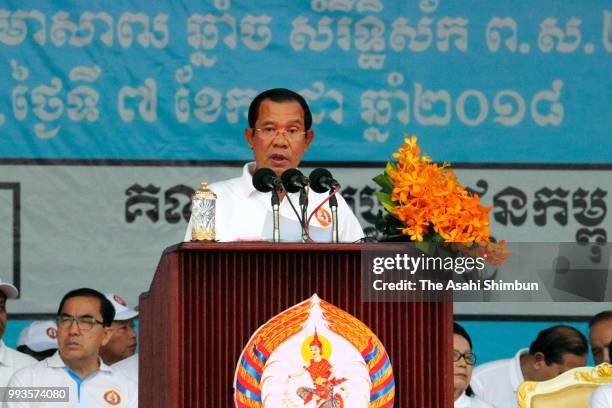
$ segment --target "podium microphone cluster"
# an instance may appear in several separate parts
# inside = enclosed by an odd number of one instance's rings
[[[280,202],[278,194],[284,191],[288,193],[295,193],[300,192],[300,202],[301,216],[297,214],[302,227],[302,241],[306,242],[309,238],[306,224],[308,201],[308,187],[318,193],[330,192],[329,204],[332,211],[332,242],[338,242],[337,204],[337,200],[334,194],[340,185],[333,177],[329,171],[322,168],[318,168],[312,171],[309,177],[304,176],[299,170],[292,168],[287,170],[279,177],[270,168],[260,168],[254,174],[252,180],[253,185],[258,191],[266,193],[272,192],[271,202],[273,211],[273,221],[274,225],[273,234],[273,242],[280,242],[279,213],[279,208]]]

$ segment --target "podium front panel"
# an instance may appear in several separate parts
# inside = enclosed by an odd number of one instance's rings
[[[322,299],[347,312],[367,325],[382,342],[390,358],[395,382],[395,407],[452,407],[452,303],[419,303],[361,302],[361,244],[281,244],[259,243],[206,244],[186,243],[169,248],[164,252],[149,291],[140,298],[140,405],[146,407],[234,407],[234,377],[241,352],[257,329],[276,315],[316,294]]]

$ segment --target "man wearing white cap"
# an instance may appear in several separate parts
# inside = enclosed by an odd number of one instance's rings
[[[106,364],[112,365],[135,355],[137,344],[137,336],[134,327],[134,319],[138,316],[138,312],[132,308],[129,308],[126,301],[120,296],[116,294],[108,293],[104,295],[112,304],[115,310],[115,317],[111,327],[113,333],[109,342],[100,349],[100,356]]]
[[[17,344],[17,350],[33,357],[39,361],[51,356],[55,353],[58,347],[57,342],[57,327],[55,322],[51,320],[46,321],[35,321],[30,324],[21,331]]]
[[[14,372],[22,368],[35,364],[36,360],[30,356],[7,347],[2,340],[7,324],[6,299],[15,299],[18,295],[18,291],[16,287],[9,283],[5,283],[0,280],[0,387],[5,387],[9,381]]]

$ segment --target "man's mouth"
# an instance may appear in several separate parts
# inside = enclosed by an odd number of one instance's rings
[[[273,154],[269,157],[273,164],[278,164],[286,162],[288,160],[287,157],[281,154]]]

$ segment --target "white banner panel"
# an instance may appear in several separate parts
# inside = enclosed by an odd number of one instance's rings
[[[19,284],[23,296],[10,304],[10,313],[54,313],[61,297],[68,290],[83,286],[121,293],[134,305],[140,292],[147,290],[163,249],[182,240],[188,220],[190,194],[203,178],[211,182],[240,175],[240,164],[176,166],[161,162],[149,166],[138,162],[60,163],[52,164],[0,164],[0,273],[3,279]],[[612,205],[609,189],[612,184],[612,169],[471,168],[456,170],[460,180],[467,186],[480,194],[485,205],[494,205],[491,214],[492,234],[499,239],[517,242],[608,241],[607,235],[612,229],[612,217],[606,212]],[[373,193],[377,186],[370,180],[384,168],[382,164],[377,168],[331,167],[331,171],[342,184],[342,195],[354,209],[366,231],[372,233],[374,219],[379,208]],[[511,309],[501,304],[461,304],[456,307],[457,313],[587,315],[602,309],[602,304],[574,304],[513,304]]]

